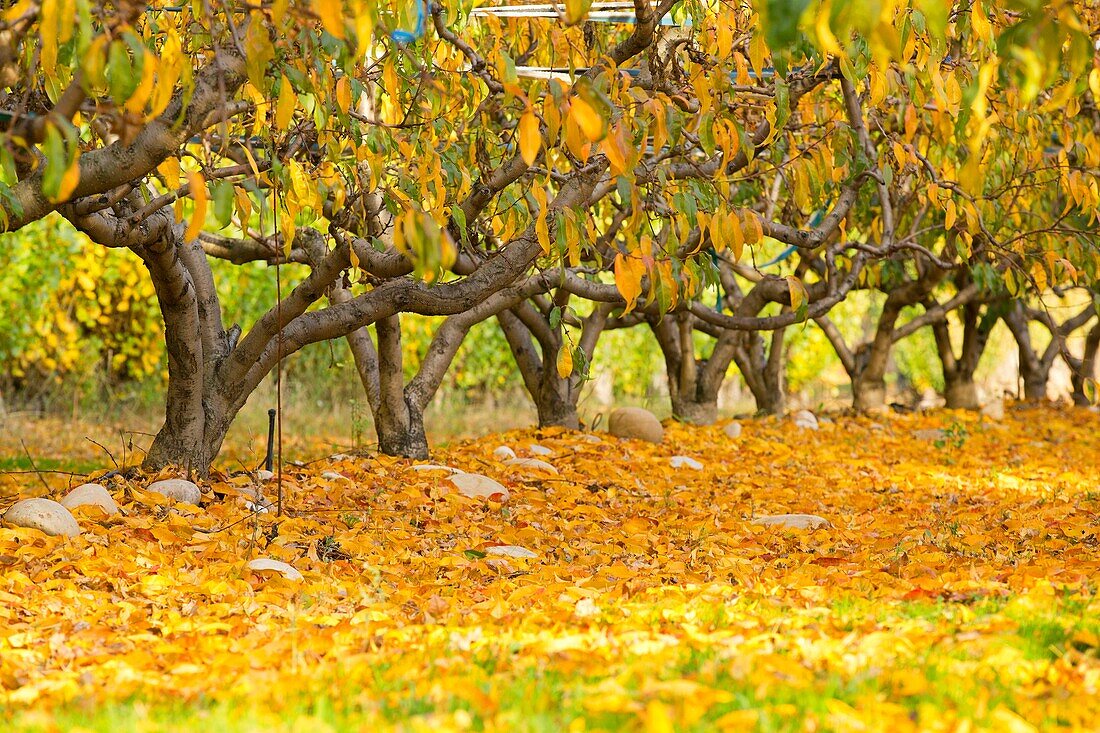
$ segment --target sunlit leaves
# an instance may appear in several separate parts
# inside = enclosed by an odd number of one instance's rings
[[[626,303],[624,314],[629,313],[634,307],[642,291],[642,280],[646,272],[646,266],[640,257],[621,253],[617,253],[614,262],[614,274],[616,287]]]
[[[190,191],[190,195],[194,203],[192,214],[185,231],[184,237],[187,242],[197,238],[205,223],[208,197],[205,179],[199,171],[189,171],[187,175]]]
[[[281,131],[285,131],[288,127],[296,107],[297,99],[292,86],[288,78],[283,74],[279,86],[279,92],[275,107],[274,123],[276,128]]]
[[[519,148],[524,162],[529,166],[534,164],[538,156],[542,143],[538,119],[532,110],[528,110],[521,117],[518,125],[519,135]]]
[[[556,361],[556,370],[559,377],[563,379],[568,378],[573,372],[574,365],[571,345],[566,341],[559,349]]]
[[[593,142],[601,140],[605,136],[606,121],[586,100],[578,96],[572,99],[570,107],[570,115],[588,140]]]
[[[339,39],[344,39],[345,35],[344,24],[344,14],[341,0],[313,0],[313,5],[315,10],[319,16],[325,29],[334,36]]]

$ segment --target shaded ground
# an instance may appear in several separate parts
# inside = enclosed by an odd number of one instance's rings
[[[384,458],[327,459],[287,472],[287,516],[251,515],[244,509],[245,478],[211,486],[228,497],[203,506],[164,506],[137,481],[110,485],[129,515],[113,522],[82,513],[83,536],[68,540],[17,529],[0,528],[0,710],[18,729],[167,730],[352,730],[396,727],[411,730],[960,730],[1092,729],[1100,717],[1100,488],[1096,483],[1100,414],[1080,409],[1019,408],[998,423],[961,413],[843,419],[809,432],[780,421],[745,421],[742,437],[731,441],[720,429],[671,425],[661,446],[553,431],[516,431],[439,450],[436,461],[496,478],[512,492],[506,503],[461,497],[441,472],[411,471],[407,462]],[[558,475],[501,464],[491,451],[502,443],[526,456],[532,442],[547,447]],[[834,526],[812,531],[761,528],[753,517],[803,511],[828,518]],[[244,564],[257,555],[287,560],[305,575],[301,582],[249,571]],[[498,544],[523,547],[537,556],[529,559],[495,555]],[[698,458],[704,470],[671,469],[673,454]],[[34,476],[18,485],[26,495],[45,493]]]

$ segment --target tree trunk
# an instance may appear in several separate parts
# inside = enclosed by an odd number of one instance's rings
[[[729,330],[717,332],[715,345],[706,359],[696,358],[693,334],[699,322],[688,311],[675,314],[665,314],[660,318],[651,318],[648,322],[664,356],[673,417],[681,421],[696,425],[712,425],[718,418],[718,395],[730,363],[737,357],[737,344],[744,333]]]
[[[949,409],[979,410],[981,406],[978,396],[977,387],[971,376],[959,376],[945,382],[945,406]]]
[[[380,398],[375,417],[380,452],[387,455],[418,459],[427,459],[429,454],[423,419],[423,408],[406,393],[404,382],[400,318],[394,315],[379,320],[375,325],[378,342],[378,353]]]
[[[223,330],[211,273],[199,243],[182,243],[182,225],[163,224],[164,230],[157,240],[134,250],[149,270],[164,322],[169,377],[165,405],[165,422],[157,434],[143,462],[145,468],[155,471],[172,465],[205,477],[219,451],[233,419],[244,402],[235,399],[217,377],[217,368],[230,353],[240,332],[235,325],[228,333]]]
[[[859,376],[852,381],[853,407],[857,410],[865,412],[872,412],[884,409],[886,404],[886,387],[884,377],[864,374]]]
[[[772,415],[782,415],[786,408],[785,361],[783,354],[783,334],[785,329],[778,329],[772,332],[770,348],[766,350],[763,335],[757,332],[745,332],[740,335],[733,356],[745,382],[754,398],[758,413]]]
[[[969,302],[956,312],[963,323],[963,341],[960,355],[956,356],[951,342],[948,320],[942,320],[933,324],[933,332],[943,371],[945,386],[944,396],[947,408],[954,409],[978,410],[981,406],[974,378],[977,367],[996,319],[988,311],[983,318],[981,312],[982,304],[978,302]]]
[[[429,450],[422,412],[413,401],[402,394],[400,398],[403,407],[395,411],[389,401],[383,401],[383,405],[376,416],[376,427],[379,443],[379,451],[386,455],[403,457],[422,460],[429,458]]]
[[[560,330],[551,329],[548,321],[540,310],[527,301],[497,313],[497,318],[524,382],[525,388],[537,408],[539,427],[562,427],[579,430],[581,424],[577,407],[582,386],[582,375],[575,372],[566,377],[561,377],[556,370],[556,357],[563,343]],[[605,327],[612,308],[610,304],[600,304],[581,322],[581,333],[578,347],[587,357],[590,363],[597,342]]]
[[[571,429],[580,429],[580,422],[577,407],[577,393],[580,389],[574,389],[570,378],[561,378],[555,369],[543,369],[540,388],[535,400],[539,427],[563,427]]]
[[[1072,398],[1075,405],[1082,406],[1087,406],[1091,403],[1086,391],[1086,383],[1090,380],[1095,380],[1096,375],[1097,355],[1100,350],[1100,323],[1096,323],[1088,332],[1082,358],[1070,364],[1072,372]]]
[[[1046,363],[1036,351],[1033,345],[1029,329],[1029,320],[1023,302],[1016,301],[1002,318],[1013,335],[1018,348],[1020,374],[1023,380],[1025,400],[1034,401],[1044,400],[1047,395],[1047,386],[1052,360]],[[1056,336],[1052,334],[1052,340]]]

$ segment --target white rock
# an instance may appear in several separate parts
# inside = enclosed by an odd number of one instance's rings
[[[600,609],[590,597],[585,597],[578,600],[574,607],[574,616],[579,619],[583,619],[598,615],[600,613]]]
[[[630,438],[643,440],[655,443],[663,442],[664,432],[663,426],[653,413],[642,408],[632,407],[616,408],[609,416],[609,432],[619,438]]]
[[[481,497],[488,498],[498,494],[501,500],[506,501],[510,495],[508,489],[498,482],[488,477],[479,474],[463,473],[458,473],[450,477],[450,481],[455,485],[461,494],[470,497]]]
[[[55,501],[43,498],[32,498],[20,501],[10,507],[3,516],[3,521],[8,524],[20,527],[37,529],[49,535],[77,536],[81,533],[80,527],[71,513],[66,507]]]
[[[272,471],[264,469],[260,469],[255,472],[255,477],[257,481],[264,482],[269,481],[275,478],[276,474]]]
[[[161,494],[167,498],[180,502],[184,502],[198,505],[201,500],[201,491],[195,483],[182,479],[168,479],[155,482],[147,487],[149,491]]]
[[[285,579],[293,581],[300,581],[304,579],[302,574],[294,567],[284,562],[268,558],[257,558],[248,562],[247,567],[257,573],[272,572],[279,572]]]
[[[542,460],[531,458],[514,458],[504,461],[504,465],[529,468],[546,472],[557,475],[558,471],[554,466]]]
[[[818,430],[819,427],[817,417],[809,410],[800,410],[793,415],[792,419],[795,425],[800,428],[814,430]]]
[[[725,426],[723,429],[724,433],[730,438],[735,439],[739,437],[742,433],[743,427],[739,422],[733,421]]]
[[[517,457],[515,452],[510,446],[501,445],[494,449],[493,454],[497,459],[504,460],[511,459]]]
[[[546,447],[539,444],[531,444],[528,448],[529,452],[534,455],[548,456],[553,454],[552,450]]]
[[[982,415],[993,420],[1002,420],[1005,416],[1004,398],[996,398],[982,406],[981,411]]]
[[[593,444],[600,444],[604,442],[601,438],[596,435],[590,434],[585,434],[580,436],[580,439],[588,443]]]
[[[702,470],[704,466],[700,461],[688,456],[678,455],[670,458],[670,463],[673,468],[688,468],[694,470]]]
[[[332,480],[347,480],[347,478],[341,474],[335,471],[329,470],[323,472],[321,477],[325,479]]]
[[[351,455],[340,453],[329,455],[329,459],[335,461],[348,460],[353,459]]]
[[[485,554],[490,555],[501,556],[515,558],[536,558],[537,554],[523,547],[510,545],[502,545],[485,548]]]
[[[76,487],[60,500],[60,504],[70,510],[78,506],[96,506],[108,515],[114,515],[119,513],[119,507],[105,488],[101,485],[93,483],[88,483]]]
[[[814,529],[820,527],[832,527],[831,523],[822,517],[810,514],[781,514],[779,515],[761,516],[752,520],[752,524],[766,526],[774,526],[797,529]]]
[[[460,474],[464,473],[462,470],[447,466],[435,464],[418,464],[410,466],[411,470],[421,471],[442,471],[454,474]]]

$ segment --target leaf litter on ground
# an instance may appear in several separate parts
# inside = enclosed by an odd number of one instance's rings
[[[145,489],[157,476],[102,479],[125,513],[111,517],[75,509],[83,534],[69,539],[6,526],[0,529],[0,713],[31,729],[56,730],[70,710],[130,703],[257,706],[274,726],[286,711],[320,697],[333,700],[360,726],[413,729],[560,730],[1086,730],[1100,719],[1100,484],[1100,416],[1084,409],[1017,407],[1001,421],[960,413],[841,418],[810,433],[782,420],[749,420],[735,441],[718,427],[667,426],[664,444],[654,444],[552,429],[517,431],[441,448],[433,461],[496,480],[508,490],[486,498],[463,496],[449,472],[417,470],[410,462],[383,456],[342,457],[284,469],[285,515],[252,512],[250,478],[225,476],[204,485],[203,506],[175,503]],[[538,443],[556,472],[515,470],[494,456],[494,447]],[[830,525],[798,530],[753,521],[782,514],[819,515]],[[43,494],[42,485],[8,482],[0,511],[18,499]],[[966,438],[934,445],[920,436],[947,429]],[[672,467],[674,455],[698,456],[702,468]]]

